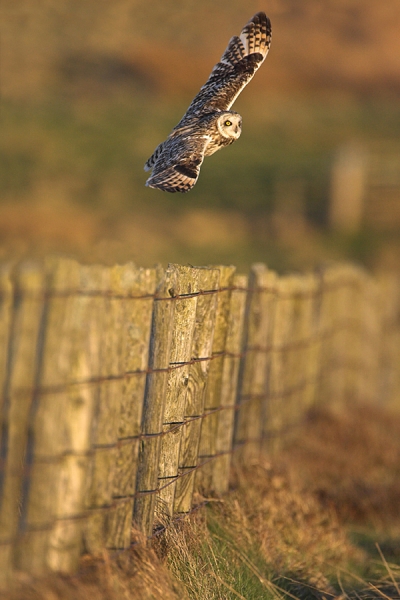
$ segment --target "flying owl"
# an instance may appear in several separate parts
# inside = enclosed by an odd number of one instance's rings
[[[262,11],[252,17],[242,30],[239,36],[232,37],[220,61],[214,67],[208,80],[194,99],[183,117],[165,141],[160,144],[145,164],[145,170],[153,170],[145,185],[169,192],[188,192],[196,184],[204,157],[209,156],[222,148],[231,144],[240,137],[242,125],[242,117],[230,109],[239,94],[252,78],[265,59],[270,47],[271,35],[271,24],[269,19]]]

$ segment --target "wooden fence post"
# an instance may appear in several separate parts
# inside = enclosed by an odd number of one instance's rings
[[[3,586],[9,581],[15,560],[15,551],[22,533],[21,528],[20,511],[23,487],[26,480],[25,460],[30,428],[31,407],[35,399],[35,391],[41,357],[41,348],[45,310],[45,296],[46,280],[43,265],[33,262],[27,262],[21,264],[12,271],[11,280],[13,284],[12,303],[12,314],[10,303],[11,286],[8,272],[4,274],[2,280],[2,290],[5,299],[4,316],[8,318],[7,328],[9,332],[3,385],[2,412],[2,424],[0,486],[0,534],[2,562],[0,579]],[[8,338],[5,331],[4,338]]]
[[[238,454],[238,460],[246,462],[260,452],[262,435],[265,427],[263,423],[267,416],[266,410],[267,402],[269,367],[271,356],[272,333],[274,325],[276,296],[277,276],[275,272],[271,271],[263,264],[259,263],[252,266],[249,279],[249,292],[246,315],[243,350],[245,354],[242,363],[240,377],[239,408],[236,419],[235,436],[235,445],[243,445]]]
[[[288,403],[292,391],[290,387],[290,366],[289,355],[291,350],[293,326],[294,306],[294,296],[293,292],[294,282],[293,276],[287,276],[277,279],[276,286],[277,292],[271,346],[271,356],[268,391],[267,417],[265,420],[267,424],[266,433],[267,437],[266,444],[270,452],[274,452],[281,446],[281,438],[285,423],[285,402]]]
[[[339,323],[341,319],[343,302],[341,296],[343,285],[340,281],[340,272],[337,267],[328,267],[322,271],[321,277],[322,285],[321,305],[320,310],[321,334],[321,370],[320,383],[318,391],[318,395],[322,404],[329,405],[334,402],[342,401],[344,393],[344,382],[343,365],[340,364],[337,347],[337,336],[341,333],[338,329]]]
[[[133,516],[135,525],[147,536],[152,534],[158,483],[160,448],[163,429],[167,380],[169,369],[172,334],[172,326],[176,302],[173,298],[179,294],[179,283],[177,269],[170,264],[165,273],[158,271],[158,282],[152,320],[149,356],[149,374],[147,374],[142,423],[142,438],[140,443],[136,493]]]
[[[299,380],[303,387],[302,392],[302,416],[304,416],[304,412],[314,406],[318,400],[317,393],[319,386],[319,382],[321,367],[321,326],[320,319],[321,297],[321,283],[320,278],[316,273],[304,275],[303,286],[303,305],[299,327],[300,331],[300,339],[305,340],[305,348],[301,355],[302,373],[302,380]]]
[[[97,299],[79,293],[85,291],[81,281],[82,275],[89,280],[89,292],[98,291],[98,279],[85,274],[86,270],[74,261],[60,260],[46,265],[50,276],[46,318],[46,327],[35,407],[30,416],[32,432],[31,458],[27,465],[28,482],[26,486],[21,519],[25,524],[26,532],[19,543],[17,562],[19,568],[39,574],[49,570],[72,571],[76,567],[82,547],[82,533],[86,522],[84,510],[93,413],[95,401],[95,391],[88,381],[92,375],[98,373],[98,325],[94,309]]]
[[[353,304],[354,317],[358,317],[360,326],[357,338],[354,340],[356,356],[354,358],[362,367],[355,375],[353,383],[355,397],[363,402],[376,402],[380,397],[380,381],[382,377],[381,365],[382,331],[382,317],[383,313],[379,288],[377,281],[366,272],[362,271],[359,275],[359,286],[357,302]]]
[[[142,413],[149,354],[150,333],[156,281],[156,269],[137,269],[132,265],[114,267],[111,272],[112,292],[122,296],[122,326],[118,334],[122,337],[122,354],[120,367],[126,376],[123,382],[118,423],[118,443],[113,485],[113,502],[115,506],[108,519],[106,544],[108,548],[127,548],[131,541],[132,520],[139,448],[139,438],[141,433]]]
[[[218,294],[218,292],[198,295],[196,312],[195,327],[193,335],[192,352],[193,358],[200,360],[190,365],[186,400],[185,419],[179,459],[179,475],[184,475],[177,480],[176,485],[174,508],[174,512],[179,513],[189,512],[192,507],[192,502],[196,472],[192,470],[198,463],[198,453],[202,422],[201,416],[204,411],[205,393],[212,351]],[[217,290],[219,286],[220,273],[218,269],[202,268],[199,272],[198,286],[200,291],[210,291]]]
[[[5,526],[1,512],[3,508],[3,495],[6,467],[6,456],[8,440],[8,431],[7,414],[9,406],[7,404],[7,380],[9,368],[10,357],[11,333],[13,314],[13,299],[12,264],[0,265],[0,388],[1,392],[0,401],[0,590],[7,585],[10,574],[11,562],[12,541],[9,537],[10,533]]]
[[[359,377],[365,373],[365,362],[360,346],[360,340],[363,334],[363,324],[360,318],[360,293],[362,296],[362,282],[361,271],[350,265],[340,265],[326,269],[323,273],[323,291],[321,307],[321,320],[322,334],[324,338],[321,355],[322,364],[321,371],[321,386],[319,392],[321,398],[332,406],[340,407],[347,401],[354,398],[357,394]]]
[[[164,418],[159,467],[159,485],[160,489],[157,506],[157,512],[160,517],[172,518],[173,512],[176,483],[179,466],[179,457],[186,405],[186,400],[189,378],[190,361],[192,357],[192,344],[195,325],[197,301],[198,296],[191,296],[199,292],[198,283],[199,270],[190,267],[175,265],[179,276],[179,286],[181,298],[177,299],[173,324],[172,341],[170,360],[171,370],[168,375],[166,400]]]
[[[209,369],[205,395],[204,410],[211,412],[202,422],[199,450],[199,456],[200,462],[212,459],[196,472],[195,489],[206,494],[213,492],[213,470],[215,462],[212,458],[217,454],[216,439],[218,427],[218,415],[216,411],[221,403],[221,392],[223,371],[229,322],[230,303],[235,270],[234,266],[218,266],[220,273],[220,290],[218,294],[216,317],[212,350],[212,359]]]
[[[299,424],[314,401],[318,380],[319,368],[318,323],[315,318],[315,306],[318,299],[318,291],[317,282],[313,275],[291,275],[283,278],[281,295],[278,300],[276,328],[274,336],[274,348],[273,371],[271,383],[274,389],[273,401],[277,415],[277,424],[274,431],[274,448],[278,447],[286,436],[290,434],[293,428]],[[281,369],[285,374],[279,387],[279,373]]]
[[[226,345],[226,354],[223,366],[221,393],[221,411],[218,415],[218,424],[216,438],[216,453],[221,455],[215,459],[212,474],[212,491],[219,495],[225,493],[228,489],[232,456],[235,414],[238,392],[239,371],[241,360],[241,354],[243,346],[243,337],[248,281],[248,277],[244,275],[235,275],[233,282],[234,289],[231,296],[230,311]]]
[[[379,292],[379,307],[381,311],[381,336],[379,398],[382,398],[382,405],[398,409],[400,405],[400,369],[399,367],[400,361],[400,274],[383,272],[379,274],[378,278]]]
[[[92,514],[86,540],[87,545],[92,551],[99,551],[105,546],[111,549],[126,548],[130,545],[137,460],[139,425],[143,403],[143,390],[145,371],[134,384],[132,378],[140,375],[127,374],[128,357],[132,366],[147,364],[152,298],[128,298],[129,295],[147,296],[154,294],[155,282],[155,272],[148,271],[136,272],[133,266],[129,265],[115,266],[105,273],[107,295],[104,299],[104,313],[98,327],[103,328],[100,376],[104,379],[99,386],[100,395],[95,422],[92,468],[92,480],[89,493],[90,507]],[[142,350],[142,356],[132,356],[132,350]]]

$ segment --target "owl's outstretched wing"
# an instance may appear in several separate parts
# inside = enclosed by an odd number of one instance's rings
[[[252,17],[242,30],[239,36],[232,37],[220,61],[215,66],[208,80],[194,99],[189,107],[185,117],[199,111],[210,110],[229,110],[239,94],[252,78],[267,56],[270,47],[271,35],[271,24],[269,19],[262,11]]]
[[[201,165],[204,159],[204,152],[211,138],[205,135],[189,137],[175,134],[173,134],[164,143],[161,151],[155,161],[152,174],[146,182],[146,186],[173,193],[178,192],[185,193],[194,187],[199,175]]]

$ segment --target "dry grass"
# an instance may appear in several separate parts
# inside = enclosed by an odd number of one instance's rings
[[[147,600],[153,600],[161,598],[165,600],[180,600],[185,598],[185,592],[182,586],[173,577],[151,549],[144,543],[133,547],[127,552],[122,553],[116,558],[110,559],[106,553],[103,557],[93,558],[86,555],[82,559],[78,573],[73,576],[54,575],[46,578],[35,579],[22,574],[16,578],[15,589],[9,594],[0,597],[9,600],[88,600],[130,600],[134,599]]]
[[[375,407],[355,406],[340,414],[327,411],[313,413],[303,428],[299,429],[281,452],[271,461],[265,457],[245,467],[235,467],[232,478],[232,491],[223,498],[210,501],[207,508],[169,525],[156,539],[152,549],[140,544],[115,559],[83,557],[79,573],[75,577],[55,576],[42,580],[20,580],[16,591],[5,600],[62,600],[90,598],[94,600],[135,599],[183,599],[221,600],[240,598],[247,600],[292,598],[303,599],[344,599],[400,598],[400,516],[398,475],[400,467],[400,417]]]
[[[374,405],[350,406],[346,412],[336,413],[324,411],[311,414],[303,430],[290,441],[279,459],[286,465],[293,483],[300,483],[316,496],[323,507],[336,513],[342,522],[364,524],[382,530],[388,530],[400,526],[400,419],[398,415]]]

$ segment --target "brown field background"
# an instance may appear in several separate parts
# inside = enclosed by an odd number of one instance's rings
[[[234,264],[246,272],[250,264],[260,260],[278,272],[312,268],[322,262],[345,259],[359,262],[376,271],[400,269],[400,6],[398,0],[268,0],[152,0],[77,1],[73,0],[3,0],[0,10],[0,259],[63,253],[83,261],[109,263],[132,261],[141,266],[172,262],[184,264]],[[43,581],[20,580],[21,588],[10,599],[75,598],[186,597],[184,590],[204,581],[209,587],[195,591],[190,597],[228,598],[227,588],[215,576],[216,568],[200,556],[200,541],[206,543],[206,554],[218,553],[217,542],[206,535],[212,528],[232,535],[231,542],[262,558],[274,574],[282,572],[306,583],[306,588],[292,592],[308,599],[310,585],[319,589],[318,598],[333,597],[324,581],[339,573],[343,580],[343,597],[398,597],[382,567],[385,596],[364,589],[379,558],[376,541],[399,579],[399,417],[378,408],[356,406],[342,413],[316,412],[274,461],[251,465],[247,473],[233,473],[233,493],[188,524],[174,527],[153,551],[141,546],[126,558],[126,564],[85,557],[76,577],[55,576]],[[205,161],[197,186],[187,195],[170,195],[145,188],[144,162],[178,121],[233,36],[257,10],[264,10],[272,20],[272,47],[264,65],[233,107],[243,115],[243,133],[238,143]],[[381,203],[379,187],[371,215],[356,231],[335,231],[329,220],[332,166],[339,149],[353,144],[378,158],[393,202]],[[231,570],[241,561],[224,546],[221,578],[233,585]],[[192,570],[192,580],[181,573],[188,564]]]
[[[0,144],[0,240],[2,256],[62,251],[82,258],[112,262],[130,259],[147,266],[155,262],[234,263],[245,269],[253,260],[265,260],[277,270],[310,267],[323,260],[349,258],[371,266],[397,268],[400,251],[398,217],[387,216],[384,226],[374,227],[374,219],[352,234],[333,231],[329,226],[330,173],[333,156],[340,145],[356,142],[368,149],[375,144],[393,144],[398,152],[400,117],[398,98],[400,91],[400,12],[397,0],[386,0],[382,5],[370,0],[301,1],[293,0],[195,2],[191,0],[168,1],[117,0],[113,3],[30,0],[17,2],[4,0],[1,11],[1,86],[3,135]],[[143,164],[158,143],[171,131],[231,38],[257,10],[265,10],[273,22],[272,50],[261,70],[234,106],[244,117],[244,129],[240,142],[204,163],[198,184],[187,196],[170,195],[144,187]]]

